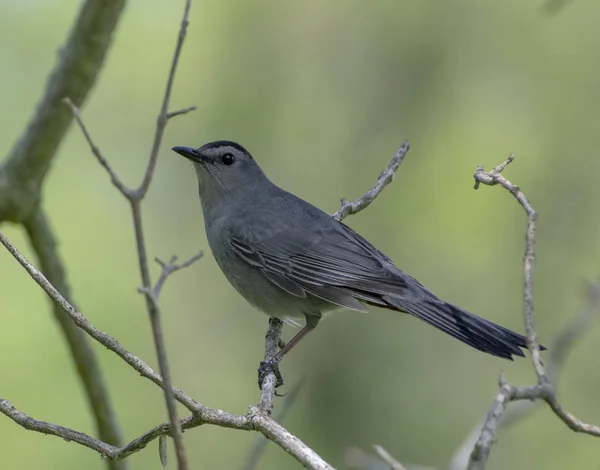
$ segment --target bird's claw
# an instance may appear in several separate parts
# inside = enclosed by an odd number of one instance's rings
[[[264,381],[269,373],[273,372],[276,379],[275,388],[281,387],[284,383],[282,375],[279,369],[279,360],[273,359],[269,359],[260,363],[258,370],[258,381],[259,389],[263,390],[262,388]],[[274,393],[278,396],[282,396],[276,393]]]

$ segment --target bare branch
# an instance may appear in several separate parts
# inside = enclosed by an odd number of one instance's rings
[[[171,427],[169,423],[164,423],[153,428],[139,437],[122,447],[118,447],[108,444],[83,433],[61,426],[55,424],[37,420],[16,409],[11,403],[4,399],[0,398],[0,413],[2,413],[24,428],[28,430],[58,437],[68,441],[72,441],[96,451],[104,458],[114,461],[119,461],[143,449],[151,442],[159,437],[169,435]],[[198,426],[202,424],[201,420],[193,416],[181,420],[182,429],[187,429]]]
[[[0,412],[2,413],[24,428],[33,431],[60,437],[68,441],[72,441],[94,450],[104,457],[110,456],[117,448],[85,434],[71,429],[42,421],[38,421],[19,411],[7,400],[0,398]]]
[[[318,454],[267,415],[261,412],[259,407],[253,407],[247,415],[235,415],[219,410],[210,409],[194,400],[180,390],[172,388],[171,391],[175,399],[191,411],[193,416],[180,421],[180,428],[187,429],[204,424],[210,424],[228,428],[243,430],[256,430],[285,450],[307,468],[314,470],[334,470]],[[55,301],[72,320],[75,324],[108,349],[115,353],[141,375],[164,389],[165,385],[161,377],[145,363],[122,347],[114,337],[97,329],[60,294],[52,285],[16,248],[0,230],[0,241],[50,298]],[[139,450],[162,434],[172,434],[170,424],[166,423],[155,428],[114,453],[106,455],[110,458],[119,459]],[[70,439],[70,434],[62,435],[55,429],[56,435]]]
[[[87,333],[93,338],[108,349],[114,352],[143,376],[163,388],[162,378],[151,368],[140,359],[123,348],[116,339],[94,327],[91,323],[66,300],[36,267],[28,261],[6,237],[0,230],[0,241],[20,264],[24,267],[29,274],[34,280],[46,293],[73,321],[76,325]],[[197,411],[197,403],[179,390],[175,390],[175,394],[179,401],[191,411]]]
[[[164,340],[159,307],[157,301],[157,296],[152,290],[142,223],[141,208],[141,202],[147,192],[151,182],[164,132],[169,118],[192,111],[193,107],[168,114],[168,109],[176,70],[187,30],[191,0],[186,0],[183,16],[162,102],[160,112],[158,117],[150,156],[142,182],[136,190],[129,189],[121,182],[91,138],[79,114],[78,109],[68,100],[64,101],[69,105],[96,157],[109,174],[112,182],[129,201],[131,208],[141,276],[142,280],[142,292],[146,293],[146,304],[152,328],[153,336],[160,370],[165,384],[164,388],[166,405],[170,421],[173,427],[173,434],[179,470],[187,470],[187,462],[183,446],[182,431],[180,427],[174,398],[172,392],[172,384]],[[164,282],[162,278],[157,285],[156,292],[159,292]]]
[[[271,418],[263,413],[257,408],[254,408],[255,413],[251,412],[250,417],[254,427],[270,440],[276,443],[283,449],[291,455],[305,467],[314,470],[334,470],[334,468],[327,463],[313,450]]]
[[[279,350],[279,345],[281,341],[281,337],[283,328],[283,322],[277,318],[269,318],[269,326],[265,336],[265,351],[264,360],[267,361],[272,360],[276,355]],[[273,408],[273,399],[276,394],[276,385],[277,379],[276,372],[271,371],[264,377],[261,389],[261,399],[259,409],[268,416]]]
[[[157,121],[152,148],[144,177],[140,186],[137,190],[137,198],[140,200],[144,197],[148,189],[152,179],[159,151],[166,125],[170,117],[186,113],[196,108],[194,106],[181,111],[176,111],[173,113],[168,113],[169,104],[175,76],[181,52],[186,35],[189,22],[189,14],[191,6],[191,0],[186,0],[185,8],[173,57],[164,95],[159,115]]]
[[[510,400],[511,388],[506,382],[502,373],[499,378],[499,391],[483,423],[480,435],[471,453],[468,465],[468,470],[483,470],[488,456],[495,439],[495,436],[503,414],[506,410]]]
[[[134,229],[139,261],[139,265],[142,282],[142,288],[147,291],[151,288],[151,282],[144,236],[141,211],[141,202],[147,192],[153,176],[160,147],[166,126],[169,119],[168,111],[175,74],[189,23],[189,14],[191,6],[191,0],[186,0],[178,37],[157,122],[151,151],[147,167],[141,185],[129,197],[134,225]],[[146,304],[151,324],[159,368],[164,381],[165,400],[174,441],[178,465],[178,470],[186,470],[188,467],[184,449],[182,433],[172,389],[172,381],[164,341],[160,310],[154,297],[146,295]]]
[[[161,274],[154,288],[149,288],[141,287],[137,291],[147,296],[153,304],[155,309],[159,309],[158,303],[158,299],[163,286],[167,278],[176,271],[186,268],[198,260],[203,257],[203,252],[201,251],[183,263],[179,264],[176,264],[177,256],[173,255],[168,262],[164,262],[158,258],[154,259],[162,268]]]
[[[540,356],[540,349],[534,324],[533,314],[534,310],[533,299],[533,279],[535,263],[535,238],[536,222],[538,215],[520,188],[505,178],[501,173],[515,158],[512,153],[508,159],[489,172],[485,172],[482,165],[478,166],[474,175],[475,181],[475,189],[478,189],[480,183],[491,185],[499,184],[513,195],[525,210],[528,218],[526,233],[526,243],[524,259],[524,315],[528,346],[531,353],[534,367],[540,383],[547,380]]]
[[[406,470],[406,468],[399,462],[381,446],[375,444],[373,447],[377,454],[390,468],[390,470]]]
[[[190,107],[179,110],[167,113],[167,119],[170,119],[177,116],[186,114],[190,112],[194,111],[198,108],[195,106],[190,106]]]
[[[112,445],[122,445],[121,431],[113,408],[111,404],[101,371],[90,342],[86,334],[74,324],[59,305],[51,301],[54,316],[59,324],[85,390],[85,394],[96,420],[96,426],[99,438]],[[65,270],[57,250],[55,237],[51,227],[42,209],[38,207],[24,223],[24,227],[39,261],[41,268],[49,280],[67,299],[70,295],[70,291]],[[124,468],[124,464],[119,465],[111,464],[110,468]]]
[[[129,197],[131,190],[123,184],[111,167],[107,159],[103,155],[100,149],[93,141],[83,121],[79,110],[72,102],[69,97],[65,97],[63,101],[71,110],[85,138],[88,143],[93,154],[101,165],[103,166],[110,176],[111,182],[125,197]]]
[[[578,314],[574,316],[556,336],[549,348],[549,353],[546,359],[546,367],[548,379],[556,386],[566,361],[568,354],[575,345],[588,331],[600,312],[600,282],[588,284],[586,301]],[[467,466],[472,451],[482,431],[485,419],[473,428],[457,449],[446,470],[464,470]],[[513,425],[522,420],[538,407],[542,400],[537,399],[533,401],[524,400],[512,403],[503,414],[496,432],[502,429]]]
[[[203,257],[203,250],[194,255],[186,261],[180,264],[176,264],[177,256],[173,255],[170,260],[170,261],[166,263],[157,258],[154,259],[162,268],[161,274],[152,292],[153,297],[157,301],[159,297],[162,287],[167,278],[172,274],[180,270],[188,267]]]
[[[113,170],[108,161],[104,156],[98,146],[94,142],[84,123],[79,110],[72,102],[69,97],[65,97],[63,101],[71,110],[73,115],[81,130],[93,154],[101,165],[103,166],[109,175],[112,183],[121,193],[127,197],[131,190],[124,185]]]
[[[295,383],[295,384],[285,396],[282,404],[273,418],[277,423],[282,423],[285,417],[295,402],[305,380],[301,379]],[[266,449],[268,441],[264,436],[259,436],[255,441],[249,454],[241,470],[253,470],[258,467],[258,463],[263,454]]]
[[[358,199],[354,201],[349,201],[342,198],[341,207],[332,217],[340,221],[350,215],[355,214],[363,210],[371,204],[387,185],[393,181],[395,173],[402,162],[406,154],[410,148],[410,143],[406,140],[399,148],[387,167],[380,175],[377,181],[370,190]]]
[[[488,185],[501,185],[513,195],[525,210],[528,218],[527,222],[525,254],[524,259],[524,314],[528,343],[528,347],[532,354],[532,360],[538,381],[537,385],[529,387],[515,387],[507,384],[501,375],[500,382],[500,388],[495,400],[483,424],[481,432],[469,459],[468,470],[475,470],[483,469],[495,437],[509,402],[513,400],[528,400],[543,399],[560,419],[572,430],[600,437],[600,427],[583,423],[573,415],[564,409],[557,399],[555,390],[545,370],[540,358],[540,349],[534,325],[533,282],[535,255],[535,234],[537,213],[518,186],[513,184],[500,174],[514,159],[512,153],[507,160],[489,172],[485,172],[482,166],[478,166],[474,175],[475,179],[475,189],[478,189],[480,183]]]

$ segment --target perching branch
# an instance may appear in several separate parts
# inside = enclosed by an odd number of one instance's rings
[[[279,350],[283,328],[283,322],[277,318],[269,318],[269,326],[265,335],[265,348],[264,361],[272,360],[276,355]],[[273,400],[276,393],[277,374],[280,371],[270,371],[264,378],[261,387],[261,399],[259,407],[260,411],[269,416],[273,408]]]
[[[349,201],[345,199],[341,199],[341,208],[331,216],[340,222],[349,215],[355,214],[368,207],[377,197],[388,184],[392,182],[395,177],[395,173],[402,162],[406,154],[410,148],[410,143],[406,140],[399,148],[387,167],[380,175],[378,179],[371,189],[358,199],[354,201]]]
[[[389,164],[380,175],[375,184],[361,197],[354,201],[341,200],[341,207],[332,217],[339,221],[341,221],[350,215],[356,214],[365,209],[375,200],[387,185],[393,181],[395,173],[402,162],[410,147],[409,141],[405,141],[398,149]],[[278,351],[279,346],[282,341],[281,337],[283,324],[277,319],[270,319],[268,328],[266,333],[265,352],[264,360],[267,361],[273,358]],[[270,413],[273,406],[273,398],[276,394],[275,391],[276,377],[275,372],[271,371],[265,377],[261,388],[262,392],[261,397],[261,410],[266,413]]]
[[[275,378],[269,375],[265,381],[260,405],[251,409],[247,415],[233,415],[220,410],[213,410],[202,405],[178,389],[170,388],[173,397],[189,409],[194,415],[177,422],[182,429],[187,429],[204,424],[211,424],[241,430],[256,430],[281,447],[307,468],[319,470],[334,470],[313,451],[269,416],[273,401]],[[0,231],[0,241],[29,274],[56,303],[73,321],[76,325],[107,348],[119,356],[142,376],[162,387],[167,388],[160,375],[141,360],[126,350],[111,336],[97,329],[60,294],[52,285],[10,242]],[[39,432],[56,435],[79,443],[95,450],[111,460],[119,460],[143,448],[154,439],[172,433],[173,428],[170,423],[159,425],[123,447],[116,447],[64,427],[38,421],[17,410],[7,400],[1,400],[0,410],[16,422],[29,429]],[[167,277],[173,272],[189,265],[201,256],[201,253],[181,265],[174,265],[175,258],[168,263],[161,263],[163,270],[155,287],[147,291],[147,296],[156,300]],[[266,357],[275,354],[281,340],[281,322],[273,321],[270,325],[270,336],[266,341]],[[357,211],[364,209],[369,204],[364,204]],[[377,190],[376,196],[387,183]],[[408,142],[404,146],[408,150]],[[272,386],[267,385],[272,380]]]
[[[258,463],[268,444],[268,440],[263,435],[256,438],[251,450],[241,470],[253,470],[258,467]],[[284,397],[283,401],[276,414],[273,418],[276,422],[281,423],[295,402],[304,382],[303,379],[298,381]],[[260,409],[264,412],[264,404],[261,399]],[[264,396],[264,391],[265,385],[263,385],[263,398]],[[274,385],[274,377],[273,379],[273,387]],[[272,392],[271,394],[271,402],[272,400]]]
[[[137,357],[128,352],[112,337],[98,330],[80,313],[65,298],[39,271],[20,254],[0,231],[0,240],[36,281],[56,303],[57,307],[68,314],[73,323],[119,356],[142,375],[163,388],[165,392],[170,424],[162,424],[123,447],[118,447],[70,429],[36,420],[15,409],[9,402],[2,400],[0,410],[16,422],[29,429],[62,437],[93,448],[112,461],[119,460],[142,448],[153,439],[168,434],[174,437],[179,469],[187,468],[181,437],[181,427],[193,427],[206,423],[245,430],[256,429],[286,450],[307,468],[322,469],[332,468],[309,448],[274,421],[263,411],[272,407],[272,394],[263,396],[261,407],[252,409],[248,415],[234,415],[204,407],[180,391],[172,388],[168,371],[157,298],[168,275],[196,260],[199,256],[182,265],[175,265],[173,260],[169,263],[163,263],[163,272],[153,289],[151,285],[142,225],[141,204],[151,182],[165,128],[169,119],[192,111],[195,107],[169,112],[168,108],[175,72],[187,29],[190,4],[187,0],[183,18],[151,149],[149,160],[140,186],[135,189],[127,187],[112,169],[108,161],[94,142],[83,121],[78,106],[82,101],[76,92],[60,92],[58,98],[67,104],[78,123],[94,155],[110,176],[111,182],[130,203],[133,217],[142,281],[141,289],[146,295],[147,307],[151,320],[159,364],[164,379]],[[367,206],[391,180],[395,169],[388,168],[380,178],[377,185],[364,197],[361,203],[342,216],[357,212]],[[193,417],[179,421],[176,416],[174,399],[178,400],[194,413]],[[22,190],[21,182],[16,178],[4,178],[13,160],[9,159],[9,164],[5,166],[0,183],[11,181]],[[7,210],[9,220],[17,220],[18,216]],[[275,344],[280,343],[280,333],[275,333]],[[54,132],[52,136],[60,140],[61,132]],[[36,152],[26,151],[25,156],[31,157]],[[10,202],[10,198],[2,198],[2,203]],[[23,206],[25,198],[19,198]],[[30,196],[35,192],[27,190]],[[16,213],[24,213],[28,211],[22,210]],[[39,193],[34,202],[39,200]],[[90,1],[87,6],[95,3]]]
[[[526,243],[524,261],[524,314],[527,337],[528,347],[532,355],[532,360],[538,381],[537,385],[526,387],[514,387],[507,383],[501,375],[498,394],[483,423],[481,433],[474,447],[469,460],[468,470],[480,470],[484,468],[496,434],[508,405],[510,401],[543,399],[560,419],[572,430],[600,437],[600,427],[584,423],[563,408],[557,398],[554,386],[547,374],[540,358],[540,350],[534,325],[533,282],[535,255],[535,234],[537,213],[519,187],[507,180],[501,173],[514,159],[512,153],[507,160],[489,172],[485,172],[482,166],[478,166],[474,175],[475,179],[475,189],[478,189],[480,183],[492,186],[499,184],[513,195],[524,209],[527,215]]]
[[[172,388],[171,391],[175,399],[193,413],[192,417],[183,420],[178,423],[186,429],[205,424],[211,424],[223,427],[248,431],[254,430],[259,432],[282,448],[307,468],[314,470],[334,470],[318,454],[263,412],[258,407],[254,407],[245,415],[235,415],[219,410],[213,410],[199,403],[180,390]],[[129,352],[112,336],[97,329],[56,290],[40,271],[35,268],[0,231],[0,241],[50,298],[57,303],[76,325],[105,347],[116,354],[141,375],[164,389],[165,385],[161,376],[140,359]],[[172,426],[168,423],[151,430],[122,448],[117,448],[106,454],[107,458],[117,460],[140,450],[152,440],[166,434],[172,435]],[[37,426],[27,428],[44,434],[49,429],[53,430],[52,434],[81,443],[79,440],[73,438],[73,431],[56,425],[49,427],[36,421]],[[14,407],[4,400],[0,411],[19,424],[35,421],[26,415],[12,411]],[[85,440],[82,433],[78,433],[81,440],[89,443],[94,441]],[[97,449],[89,444],[90,448]]]

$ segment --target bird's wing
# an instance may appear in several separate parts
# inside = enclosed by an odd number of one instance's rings
[[[341,224],[332,227],[315,231],[287,230],[265,239],[251,241],[234,238],[230,239],[230,244],[238,256],[249,264],[255,267],[268,279],[280,288],[293,295],[303,297],[308,293],[343,307],[364,311],[364,305],[356,299],[377,304],[385,304],[381,299],[381,295],[401,295],[407,287],[406,281],[389,267],[391,261],[356,233]]]

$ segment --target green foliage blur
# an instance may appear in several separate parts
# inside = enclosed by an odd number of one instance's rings
[[[501,188],[472,189],[476,164],[492,167],[514,152],[517,158],[504,175],[521,186],[539,212],[535,289],[536,323],[541,341],[548,344],[583,303],[584,281],[600,274],[598,201],[600,197],[599,4],[577,0],[550,16],[535,2],[317,0],[297,2],[195,0],[172,101],[173,110],[195,104],[199,110],[169,122],[154,181],[143,207],[150,255],[165,259],[176,252],[183,259],[204,248],[205,259],[169,279],[162,296],[165,332],[175,385],[209,406],[243,414],[259,398],[255,372],[262,355],[267,318],[254,311],[228,284],[209,253],[191,164],[169,150],[174,145],[198,146],[215,139],[235,140],[248,148],[273,181],[333,214],[342,198],[359,197],[373,182],[405,138],[413,145],[394,182],[368,210],[346,221],[437,294],[470,311],[522,332],[522,259],[526,218],[521,207]],[[528,360],[509,362],[479,353],[411,317],[377,309],[365,314],[344,311],[326,320],[281,365],[288,386],[303,376],[307,382],[284,424],[338,468],[345,468],[346,449],[380,444],[404,463],[440,466],[447,462],[470,428],[483,417],[493,399],[501,369],[514,384],[534,383],[533,370]],[[45,205],[57,233],[77,306],[99,328],[115,336],[127,349],[157,367],[143,299],[135,290],[140,283],[128,206],[91,154],[79,129],[72,125],[44,187]],[[183,2],[131,1],[116,35],[107,63],[82,113],[90,131],[117,172],[131,185],[139,183],[147,157],[183,8]],[[0,395],[35,418],[94,433],[93,423],[70,359],[43,293],[4,249],[0,251]],[[5,155],[27,124],[81,2],[77,1],[7,0],[0,3],[0,150]],[[591,469],[600,459],[598,440],[572,433],[544,406],[531,418],[499,434],[488,469]],[[104,469],[98,454],[75,444],[26,431],[0,415],[0,468]],[[103,348],[95,345],[126,439],[131,439],[167,418],[161,391]],[[573,350],[558,389],[566,407],[586,421],[600,423],[598,357],[600,353],[600,327],[595,327]],[[238,469],[257,435],[205,426],[184,434],[192,469]],[[300,467],[280,449],[270,444],[259,469],[291,469]],[[130,459],[132,469],[160,469],[156,442]],[[4,225],[7,234],[29,257],[33,256],[20,229]]]

